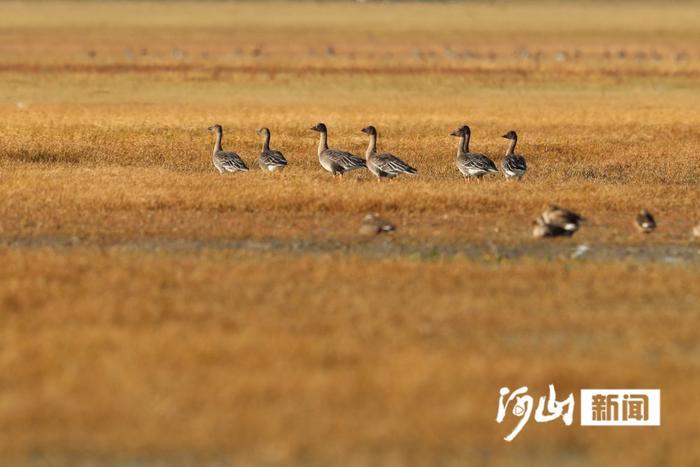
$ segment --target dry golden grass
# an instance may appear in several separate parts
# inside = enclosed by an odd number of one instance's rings
[[[215,252],[164,254],[127,249],[77,249],[36,249],[2,252],[2,293],[2,395],[0,409],[6,428],[0,444],[6,454],[57,463],[64,458],[105,460],[139,458],[179,460],[193,458],[198,466],[211,459],[248,463],[391,465],[411,463],[529,465],[550,462],[558,465],[611,464],[646,465],[655,458],[671,465],[696,463],[700,452],[686,440],[697,436],[697,400],[686,393],[697,385],[697,269],[627,263],[616,265],[526,262],[505,264],[447,261],[367,260],[326,255],[280,255]],[[530,424],[511,447],[501,440],[508,427],[494,423],[496,390],[502,385],[527,384],[538,394],[553,380],[561,392],[592,386],[663,388],[663,429],[609,430]]]
[[[693,395],[698,389],[698,254],[689,229],[700,220],[698,184],[700,38],[696,3],[454,4],[176,3],[52,3],[3,3],[0,13],[0,399],[0,464],[35,465],[222,465],[409,465],[691,465],[700,462]],[[661,429],[606,430],[531,423],[511,446],[502,441],[508,427],[494,423],[499,386],[529,385],[537,395],[551,383],[561,392],[588,387],[660,387],[663,400]],[[379,184],[366,173],[352,173],[340,184],[318,166],[315,134],[307,129],[319,120],[328,123],[332,145],[363,154],[367,139],[359,130],[370,122],[380,129],[380,149],[398,154],[418,168],[420,176]],[[530,168],[521,184],[493,177],[480,183],[463,183],[454,165],[456,142],[448,132],[466,122],[473,127],[472,147],[500,160],[507,144],[499,135],[516,128]],[[210,164],[212,122],[225,125],[225,145],[253,165],[260,143],[253,129],[266,125],[291,164],[284,173],[219,176]],[[576,209],[590,220],[572,240],[545,242],[530,239],[531,219],[551,201]],[[379,211],[399,226],[391,238],[357,239],[358,222],[367,211]],[[631,220],[642,205],[658,215],[659,230],[646,238],[636,233]],[[567,258],[581,242],[592,248],[582,261]]]

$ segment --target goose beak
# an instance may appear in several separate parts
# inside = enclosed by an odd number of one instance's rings
[[[255,130],[256,134],[260,135],[262,130],[261,128],[258,128]]]
[[[508,135],[506,134],[502,135],[502,137],[506,139],[510,139]]]
[[[208,131],[211,131],[215,129],[213,128],[215,127],[211,126],[209,128],[208,126]]]
[[[449,134],[451,135],[449,136],[460,136],[459,134],[459,130],[455,130]]]

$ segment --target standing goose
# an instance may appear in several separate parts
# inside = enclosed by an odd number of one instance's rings
[[[498,170],[494,162],[484,154],[469,152],[469,145],[471,133],[469,126],[466,125],[453,131],[450,136],[460,137],[457,155],[456,165],[467,181],[467,177],[474,177],[479,179],[485,174],[498,172]]]
[[[327,142],[328,141],[326,124],[319,123],[310,129],[320,133],[320,140],[318,150],[319,161],[322,167],[334,176],[339,175],[341,179],[344,173],[350,171],[367,167],[365,160],[348,152],[342,151],[335,149],[329,148]]]
[[[642,209],[635,219],[635,224],[639,230],[643,233],[651,233],[656,227],[656,222],[654,218],[650,212],[645,209]]]
[[[579,229],[580,225],[585,219],[577,213],[560,207],[556,205],[549,205],[543,212],[541,216],[547,224],[557,225],[567,230],[576,231]]]
[[[256,134],[264,136],[263,146],[258,161],[260,168],[271,172],[283,170],[288,164],[283,154],[279,151],[270,149],[270,130],[265,127],[256,130]]]
[[[243,172],[248,171],[248,167],[237,153],[224,151],[222,148],[222,140],[223,130],[221,125],[217,124],[208,128],[209,131],[216,131],[217,135],[216,141],[213,152],[213,163],[216,169],[222,174],[225,172]]]
[[[360,131],[369,135],[369,145],[366,154],[366,159],[367,167],[377,178],[379,182],[384,178],[393,178],[401,174],[409,174],[414,175],[418,171],[397,157],[389,153],[377,154],[376,148],[377,136],[377,131],[375,127],[370,125]]]
[[[507,139],[511,141],[502,164],[503,172],[507,179],[514,178],[520,180],[527,170],[526,159],[521,155],[515,154],[514,152],[518,137],[515,131],[510,131],[502,136]]]

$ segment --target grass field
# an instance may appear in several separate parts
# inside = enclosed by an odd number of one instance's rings
[[[215,3],[33,2],[0,4],[0,355],[0,464],[5,465],[497,465],[694,465],[700,463],[698,414],[700,297],[700,248],[689,232],[700,220],[700,88],[700,7],[696,2],[540,3]],[[528,424],[513,444],[502,441],[515,422],[495,423],[499,387],[528,385],[533,396],[543,395],[552,382],[560,395],[590,387],[662,389],[662,428],[584,428],[560,423]],[[379,184],[367,173],[349,173],[341,183],[320,168],[316,155],[317,135],[308,128],[321,120],[329,126],[331,145],[364,155],[367,123],[379,128],[379,149],[395,153],[419,169],[419,176]],[[507,145],[501,134],[515,128],[530,169],[520,184],[497,177],[464,184],[454,164],[457,142],[448,133],[467,122],[473,129],[472,147],[500,161]],[[270,126],[273,147],[282,150],[291,164],[285,172],[219,175],[211,165],[212,123],[224,125],[224,145],[253,165],[261,144],[254,128]],[[548,241],[531,239],[532,221],[549,202],[571,207],[590,219],[572,239]],[[357,234],[362,216],[375,211],[398,225],[395,234],[368,239]],[[648,237],[637,233],[631,221],[642,206],[655,213],[660,227]],[[590,250],[579,258],[573,253],[584,243]]]

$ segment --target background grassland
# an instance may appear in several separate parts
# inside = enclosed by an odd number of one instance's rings
[[[227,465],[407,465],[692,465],[700,462],[694,394],[698,387],[698,253],[689,231],[700,219],[698,184],[700,37],[697,3],[526,3],[420,4],[8,2],[0,4],[0,422],[2,465]],[[661,387],[663,427],[656,429],[608,430],[530,423],[512,445],[501,440],[511,427],[494,423],[499,387],[528,385],[536,397],[552,382],[561,394],[587,387]],[[419,168],[419,176],[380,185],[367,174],[352,173],[340,184],[318,167],[315,134],[307,129],[320,120],[328,123],[332,145],[362,154],[367,140],[359,130],[370,123],[380,128],[380,148],[399,155]],[[499,135],[516,128],[531,169],[521,184],[496,178],[465,184],[454,167],[456,142],[448,132],[466,122],[473,127],[472,147],[500,160],[507,144]],[[205,129],[214,122],[225,125],[224,143],[252,165],[261,146],[253,129],[266,125],[291,165],[283,174],[251,173],[222,177],[210,165],[213,136]],[[552,242],[532,241],[530,221],[550,201],[574,208],[590,219],[574,239]],[[377,211],[399,225],[392,238],[357,238],[358,221],[369,211]],[[632,227],[632,216],[643,205],[658,215],[659,231],[643,239]],[[582,258],[570,258],[580,243],[591,248]]]

